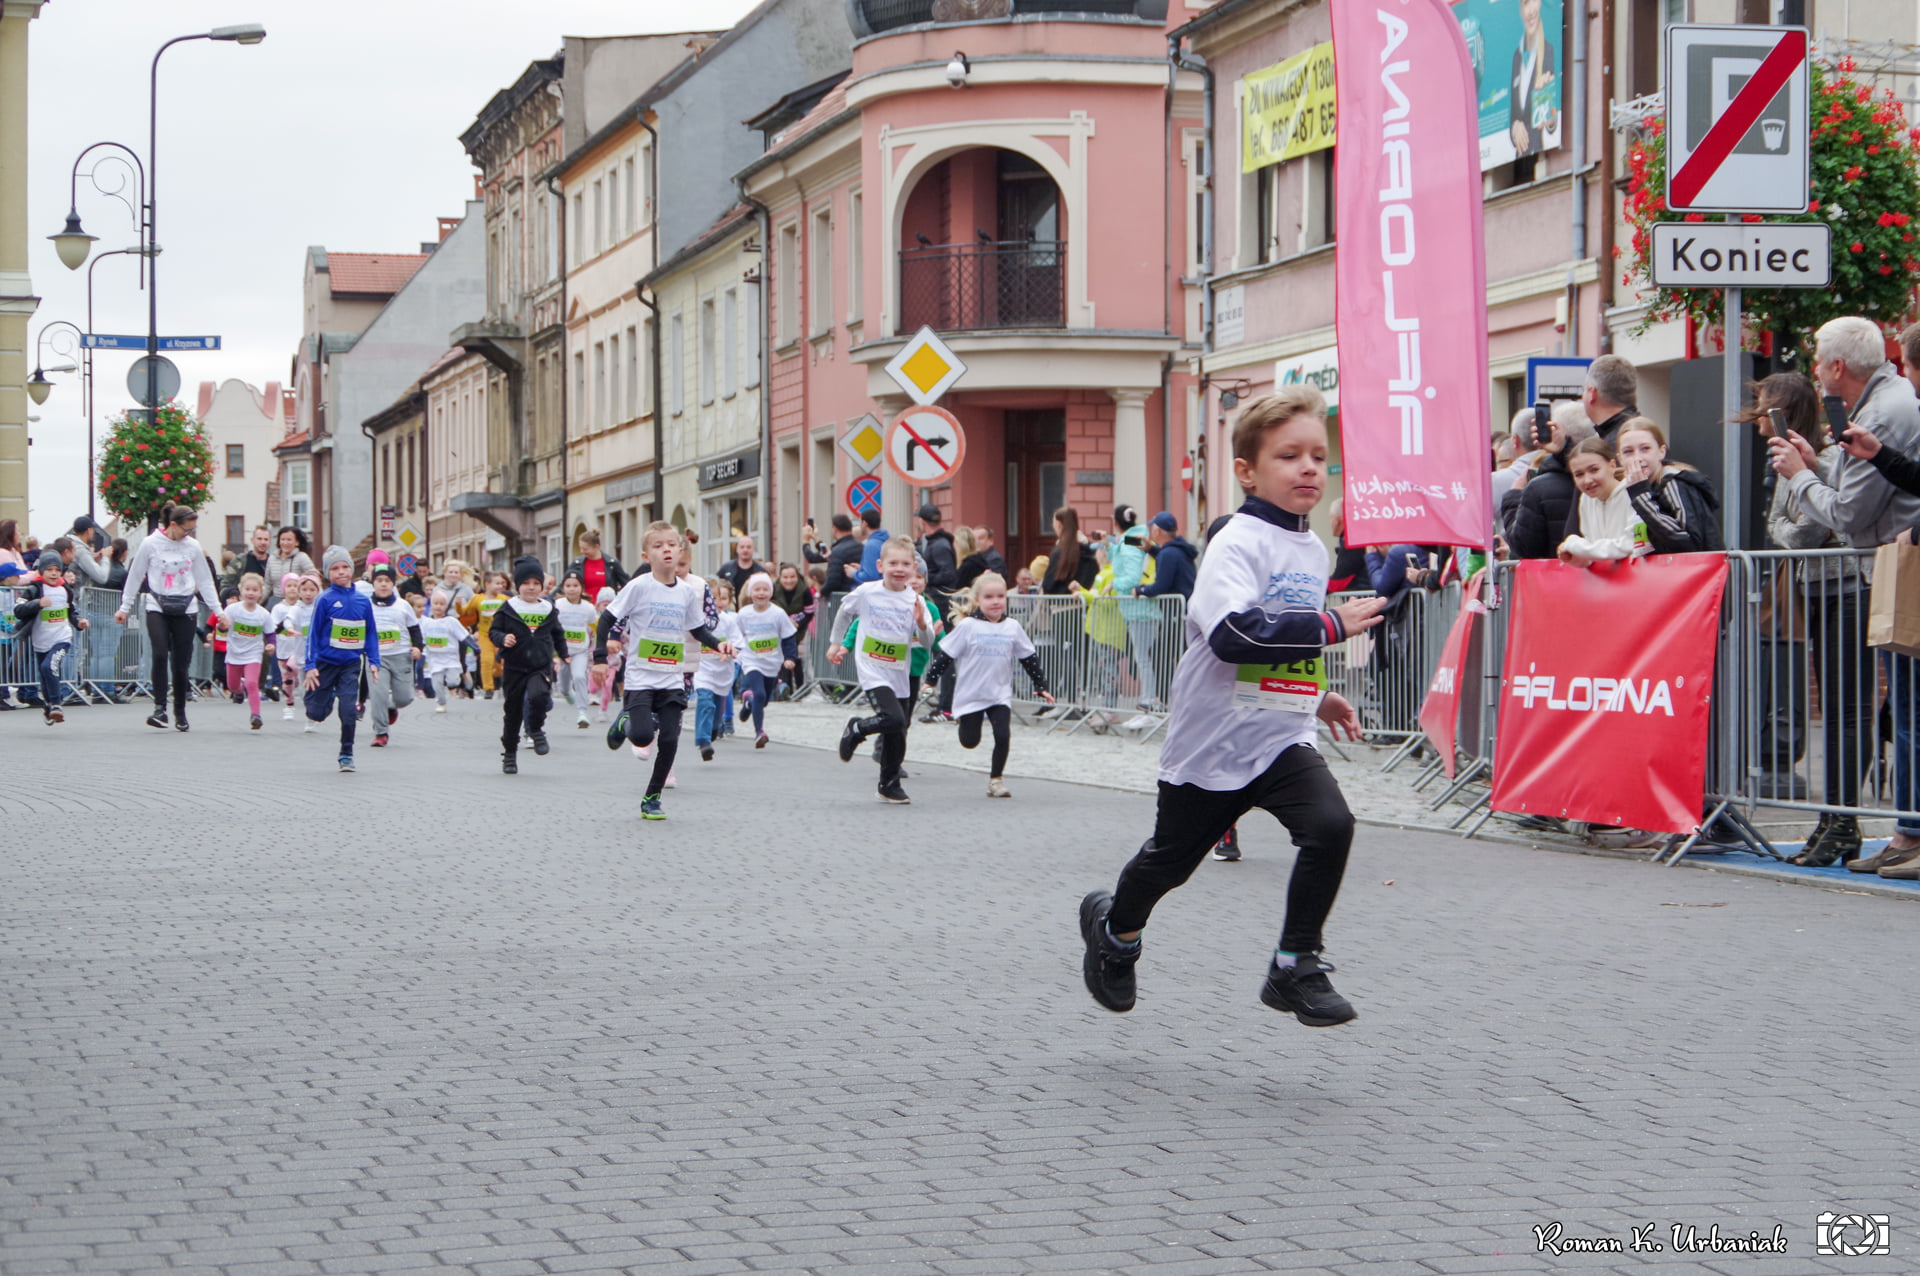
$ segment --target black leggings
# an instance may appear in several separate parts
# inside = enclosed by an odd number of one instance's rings
[[[958,721],[958,741],[962,747],[971,750],[981,741],[983,716],[991,725],[993,740],[990,775],[995,778],[1002,777],[1010,746],[1010,708],[1005,705],[995,705],[961,715]]]
[[[875,712],[867,718],[858,720],[856,729],[862,739],[874,734],[880,736],[880,786],[884,788],[898,781],[904,759],[908,721],[907,710],[900,699],[890,688],[868,688],[865,693]]]
[[[623,696],[623,707],[627,716],[627,734],[630,742],[643,748],[658,741],[658,748],[654,755],[652,773],[645,794],[650,796],[662,793],[676,756],[687,698],[684,688],[627,690]]]
[[[150,680],[157,710],[166,710],[171,675],[172,700],[177,714],[184,714],[189,690],[189,669],[193,654],[195,617],[190,615],[169,615],[160,611],[148,610],[147,627],[151,652]]]
[[[1278,947],[1294,955],[1320,951],[1323,927],[1341,884],[1355,824],[1337,782],[1324,759],[1311,745],[1302,744],[1286,749],[1265,772],[1242,789],[1223,792],[1161,782],[1154,835],[1122,870],[1108,924],[1115,936],[1142,929],[1159,899],[1185,882],[1219,839],[1239,818],[1258,806],[1270,812],[1286,827],[1298,851],[1289,886],[1287,911]]]

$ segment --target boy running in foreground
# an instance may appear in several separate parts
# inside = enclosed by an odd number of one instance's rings
[[[1351,740],[1361,736],[1358,714],[1344,698],[1328,691],[1322,649],[1378,624],[1383,599],[1355,600],[1324,611],[1330,552],[1308,525],[1308,515],[1325,493],[1328,449],[1324,399],[1314,387],[1298,384],[1250,404],[1234,428],[1234,472],[1248,499],[1209,545],[1186,615],[1187,646],[1174,679],[1154,835],[1124,868],[1114,892],[1092,891],[1079,906],[1085,985],[1098,1003],[1115,1013],[1132,1010],[1142,930],[1159,898],[1184,883],[1226,830],[1254,807],[1266,808],[1286,827],[1298,850],[1279,942],[1260,999],[1311,1027],[1350,1022],[1357,1014],[1327,979],[1333,967],[1320,959],[1321,929],[1340,888],[1354,823],[1337,782],[1314,745],[1320,721]]]

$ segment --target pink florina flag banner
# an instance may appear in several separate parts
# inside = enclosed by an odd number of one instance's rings
[[[1335,0],[1331,5],[1340,142],[1337,151],[1336,333],[1342,374],[1340,424],[1348,544],[1400,543],[1483,546],[1491,540],[1491,509],[1484,250],[1475,81],[1459,25],[1445,0]]]

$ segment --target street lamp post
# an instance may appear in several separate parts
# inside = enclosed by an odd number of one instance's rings
[[[83,398],[91,402],[91,385],[85,369],[84,334],[78,326],[66,320],[56,320],[43,326],[35,340],[35,369],[27,385],[29,396],[35,404],[44,404],[51,393],[52,385],[46,373],[81,370],[83,379]],[[49,334],[57,329],[65,329],[74,333],[75,347],[72,357],[81,359],[79,367],[72,363],[56,365],[50,368],[44,365],[42,352]],[[90,446],[88,480],[89,504],[88,509],[90,518],[94,512],[92,500],[92,459]],[[56,344],[56,354],[62,353]]]

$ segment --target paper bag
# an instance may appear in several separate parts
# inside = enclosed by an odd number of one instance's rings
[[[1867,637],[1868,646],[1912,657],[1920,657],[1920,546],[1889,543],[1878,547],[1874,563]]]

